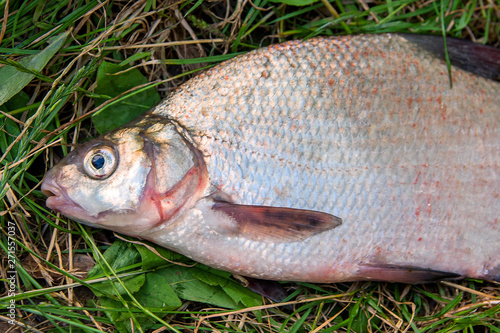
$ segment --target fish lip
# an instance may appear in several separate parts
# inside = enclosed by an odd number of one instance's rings
[[[48,174],[42,183],[41,188],[42,193],[47,196],[46,202],[46,206],[50,209],[54,210],[63,214],[70,217],[79,215],[78,212],[86,213],[84,209],[79,205],[69,198],[67,194],[64,190],[50,174]]]
[[[46,202],[46,206],[51,209],[57,210],[57,208],[64,205],[68,203],[68,199],[61,188],[53,178],[45,178],[41,186],[41,190],[43,194],[47,196]]]
[[[60,206],[65,200],[64,196],[62,192],[58,186],[55,186],[54,182],[50,183],[46,180],[44,180],[43,184],[42,182],[41,190],[44,195],[47,196],[46,202],[46,206],[51,209],[55,209],[55,207]]]

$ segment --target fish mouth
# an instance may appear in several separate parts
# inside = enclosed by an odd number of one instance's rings
[[[66,192],[49,173],[46,177],[42,182],[41,189],[42,193],[47,196],[46,202],[46,206],[50,209],[54,210],[62,214],[78,221],[81,220],[81,216],[84,216],[87,221],[90,217],[86,211],[79,205],[69,198]],[[91,223],[96,221],[88,221]]]
[[[45,180],[42,184],[41,190],[44,195],[47,196],[46,202],[46,206],[51,209],[57,210],[58,207],[63,206],[68,203],[61,190],[61,189],[50,182]]]
[[[69,204],[73,202],[68,199],[64,192],[56,182],[54,179],[50,178],[48,179],[44,179],[41,188],[42,193],[47,196],[46,205],[48,208],[56,210]]]

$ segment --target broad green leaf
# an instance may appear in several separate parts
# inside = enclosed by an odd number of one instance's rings
[[[168,264],[169,262],[164,259],[174,262],[188,262],[192,260],[182,255],[167,249],[157,246],[152,247],[157,253],[153,252],[145,246],[138,244],[134,244],[135,248],[137,249],[141,256],[142,269],[145,270]]]
[[[17,137],[20,133],[19,125],[14,121],[8,118],[3,118],[5,119],[0,120],[0,151],[6,151],[6,149]],[[19,143],[16,143],[7,155],[5,160],[1,163],[12,162],[17,154]]]
[[[269,0],[272,2],[284,3],[285,4],[295,6],[306,6],[314,3],[320,1],[318,0]]]
[[[180,298],[184,299],[206,303],[221,307],[233,309],[241,307],[218,286],[212,286],[197,279],[193,272],[199,269],[196,267],[189,268],[178,266],[171,266],[157,270],[157,273],[167,280]]]
[[[20,92],[13,96],[6,102],[2,105],[9,111],[12,111],[18,109],[26,107],[28,103],[30,98],[28,94],[23,91],[20,91]]]
[[[107,249],[103,255],[106,261],[115,272],[125,271],[128,267],[134,267],[134,265],[140,262],[140,255],[133,245],[130,243],[122,241],[115,241],[112,246]],[[94,291],[98,297],[104,294],[111,294],[116,295],[117,293],[122,295],[127,293],[119,281],[113,280],[113,282],[109,281],[100,282],[95,285],[99,292]],[[125,287],[132,293],[138,291],[143,285],[145,281],[145,274],[141,274],[133,276],[121,278],[121,280]],[[90,278],[103,274],[103,270],[102,266],[106,267],[106,263],[103,262],[101,265],[96,265],[89,271],[88,276]]]
[[[172,309],[180,306],[180,299],[202,302],[225,308],[240,308],[244,306],[255,306],[261,304],[261,297],[232,279],[230,273],[218,270],[199,264],[194,267],[185,267],[171,264],[165,267],[166,261],[142,245],[129,243],[119,240],[105,251],[104,257],[110,266],[118,273],[129,271],[129,268],[139,268],[142,262],[143,270],[150,270],[156,268],[155,272],[150,272],[121,279],[125,286],[142,305],[148,308],[164,309],[165,308]],[[94,285],[98,288],[97,296],[122,294],[126,299],[125,291],[118,281],[106,281]],[[161,256],[170,260],[181,261],[187,261],[191,259],[162,248],[154,247]],[[97,265],[89,273],[89,278],[101,276],[104,270]]]
[[[120,278],[121,283],[116,279],[100,282],[93,285],[98,291],[94,291],[96,296],[109,295],[128,295],[127,290],[132,294],[136,292],[144,285],[145,281],[145,274],[133,275],[135,276],[124,277]]]
[[[227,282],[231,280],[228,280],[231,275],[231,273],[227,272],[223,272],[225,276],[215,274],[211,273],[216,270],[203,265],[198,265],[196,270],[193,270],[193,275],[198,279],[210,285],[215,286],[220,286],[227,283]]]
[[[262,304],[262,297],[231,278],[232,274],[228,272],[217,270],[204,265],[199,264],[197,267],[198,269],[193,271],[193,275],[200,280],[210,285],[217,285],[221,287],[225,293],[231,297],[237,304],[242,304],[247,307],[257,306]]]
[[[178,308],[183,304],[166,279],[162,275],[155,273],[146,273],[146,280],[144,284],[141,288],[134,296],[144,307],[161,309],[166,310],[172,310]]]
[[[232,274],[228,272],[215,269],[209,267],[201,264],[197,264],[196,269],[191,270],[194,276],[201,281],[213,286],[220,286],[225,294],[226,293],[237,304],[241,304],[247,307],[262,305],[262,300],[261,296],[240,284],[240,283],[231,278]]]
[[[227,283],[221,285],[221,286],[225,293],[231,297],[237,304],[242,304],[246,307],[250,307],[262,305],[262,299],[259,295],[247,288],[243,286],[237,282],[231,280],[227,280],[226,279]]]
[[[166,280],[161,276],[155,273],[148,273],[144,285],[133,295],[140,304],[162,318],[162,311],[174,310],[183,304]],[[105,312],[109,319],[118,327],[120,332],[133,332],[132,328],[130,324],[131,314],[127,311],[123,311],[123,303],[107,297],[101,297],[100,302],[102,306],[106,308]],[[150,329],[156,322],[153,318],[136,310],[131,304],[129,308],[134,310],[133,316],[143,330]],[[124,299],[129,299],[125,295]]]
[[[12,66],[7,65],[0,68],[0,105],[2,105],[23,88],[34,78],[34,74],[23,72]],[[49,40],[49,45],[37,54],[20,59],[19,64],[29,70],[41,71],[58,50],[62,47],[69,33],[70,32],[64,32],[50,39]]]
[[[107,297],[100,297],[100,301],[101,309],[105,312],[106,316],[110,319],[115,326],[118,332],[131,332],[133,331],[131,326],[129,313],[123,310],[124,305],[120,301]],[[144,317],[146,316],[140,314],[135,316],[136,319],[139,323],[143,329],[147,329],[148,325],[147,321],[151,321]],[[116,310],[121,309],[121,312]]]
[[[160,101],[160,96],[153,87],[130,95],[124,99],[105,108],[92,116],[92,121],[98,132],[102,134],[127,123],[146,111],[156,104]],[[95,90],[95,94],[103,96],[95,98],[95,103],[97,107],[110,99],[116,97],[125,92],[138,86],[148,83],[148,80],[142,75],[138,69],[122,66],[103,61],[98,69],[97,78],[97,86]]]
[[[135,248],[132,243],[127,242],[119,240],[117,240],[105,251],[103,255],[105,260],[111,267],[114,271],[130,266],[139,262],[141,258],[139,252]],[[91,278],[100,275],[104,273],[101,266],[107,266],[103,262],[102,265],[96,265],[90,270],[88,274],[88,278]]]

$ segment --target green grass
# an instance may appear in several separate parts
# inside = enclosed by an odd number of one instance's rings
[[[14,91],[15,79],[0,79],[0,94],[14,95],[5,103],[0,103],[0,142],[1,154],[0,207],[2,271],[0,289],[0,332],[11,328],[8,307],[15,300],[15,323],[22,331],[41,332],[90,332],[111,331],[133,326],[135,332],[164,328],[168,330],[287,332],[322,331],[388,332],[399,331],[438,332],[451,330],[500,332],[500,293],[498,284],[470,281],[411,286],[381,283],[343,283],[327,285],[284,284],[290,296],[288,304],[264,304],[242,309],[230,310],[214,306],[215,300],[207,298],[207,303],[190,300],[189,295],[180,295],[181,305],[174,308],[158,308],[141,301],[129,280],[151,272],[134,259],[121,266],[102,253],[117,241],[112,233],[87,228],[47,210],[39,186],[45,172],[76,143],[88,140],[98,134],[90,117],[99,112],[103,114],[124,101],[125,97],[155,88],[162,98],[198,71],[242,52],[285,40],[323,35],[393,32],[444,34],[496,46],[500,45],[500,4],[496,1],[330,1],[333,11],[320,1],[301,8],[262,0],[238,3],[223,1],[178,1],[147,0],[106,2],[93,0],[29,1],[5,1],[1,3],[0,65],[13,67],[27,82]],[[97,71],[104,60],[116,64],[127,64],[136,68],[149,83],[132,90],[111,93],[96,89]],[[89,291],[103,291],[102,280],[108,278],[116,281],[107,293],[107,303]],[[10,295],[9,271],[15,271],[15,297]],[[96,263],[101,275],[86,279],[87,273]],[[172,260],[190,264],[185,258],[164,252]],[[222,294],[227,293],[222,285],[227,277],[216,275]],[[46,61],[39,60],[43,50],[50,55]],[[64,36],[64,43],[57,45],[54,38]],[[9,269],[9,259],[14,259],[15,269]],[[165,261],[163,268],[176,267]],[[120,315],[128,319],[115,322]]]

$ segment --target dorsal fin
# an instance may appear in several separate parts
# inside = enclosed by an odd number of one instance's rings
[[[500,81],[500,49],[468,41],[448,37],[446,38],[448,54],[450,58],[450,63],[454,66],[477,75],[496,81]],[[401,34],[401,36],[410,42],[444,60],[445,60],[445,55],[443,39],[441,36],[406,34]]]

